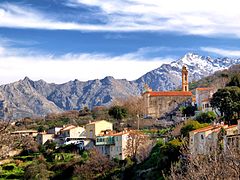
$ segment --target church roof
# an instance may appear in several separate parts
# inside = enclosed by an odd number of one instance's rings
[[[192,96],[192,92],[188,91],[161,91],[155,92],[157,91],[153,91],[151,92],[147,92],[151,95],[149,96]]]

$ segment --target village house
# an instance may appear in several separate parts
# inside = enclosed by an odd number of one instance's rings
[[[54,141],[54,138],[55,134],[49,134],[45,132],[39,132],[36,137],[36,140],[39,145],[43,145],[48,141]]]
[[[43,145],[48,141],[52,141],[56,143],[58,147],[64,145],[74,144],[78,146],[80,150],[81,149],[88,149],[92,148],[95,144],[96,136],[100,134],[104,131],[112,131],[113,129],[113,124],[104,120],[101,121],[93,122],[92,122],[86,125],[86,130],[82,127],[71,125],[69,125],[61,127],[55,127],[51,128],[45,132],[39,132],[37,135],[36,140],[38,144]]]
[[[110,122],[103,120],[100,121],[92,122],[86,125],[86,138],[96,139],[96,135],[97,137],[101,132],[106,130],[111,131],[113,130],[113,124]]]
[[[212,111],[213,110],[211,106],[210,101],[212,97],[212,96],[216,91],[217,90],[211,87],[205,87],[203,88],[196,88],[195,93],[196,91],[196,104],[199,112],[200,111],[204,112],[208,111]]]
[[[36,130],[32,130],[28,129],[30,130],[22,130],[11,132],[11,134],[16,134],[24,136],[29,136],[36,137],[38,133],[38,131]]]
[[[60,146],[64,144],[68,144],[75,143],[79,140],[86,139],[86,133],[84,128],[82,127],[71,125],[66,125],[68,126],[50,128],[47,132],[41,132],[37,133],[36,141],[40,144],[42,145],[46,143],[48,140],[57,143],[58,146]]]
[[[116,158],[120,160],[124,160],[126,158],[126,154],[125,151],[127,143],[129,132],[130,131],[124,130],[126,131],[119,132],[117,133],[113,131],[107,131],[100,135],[96,137],[96,147],[101,154],[105,155],[111,159]]]
[[[63,129],[63,127],[53,127],[47,130],[47,134],[53,134],[58,135],[59,134],[61,129]]]
[[[224,132],[227,136],[232,135],[237,133],[237,125],[228,126],[223,123],[219,124],[215,124],[189,132],[189,145],[191,154],[195,155],[200,154],[207,154],[213,150],[216,149],[217,146],[219,141],[219,135],[223,129],[224,131]]]
[[[240,148],[240,120],[238,120],[237,131],[237,133],[230,134],[225,136],[224,139],[224,150],[227,151],[228,149],[235,148]]]
[[[86,133],[84,128],[82,127],[71,125],[70,125],[63,127],[60,131],[60,136],[63,138],[75,138],[86,137]]]
[[[169,112],[173,110],[184,103],[189,102],[191,103],[192,99],[192,92],[189,91],[188,80],[188,71],[185,65],[182,68],[182,91],[151,91],[153,90],[145,86],[145,92],[142,94],[144,103],[144,111],[145,116],[148,116],[154,118],[159,118],[165,114],[163,113]]]
[[[83,139],[87,138],[86,137],[86,132],[84,128],[82,127],[71,125],[69,125],[64,127],[60,130],[58,138],[59,140],[59,144],[67,144],[76,143],[76,141]]]

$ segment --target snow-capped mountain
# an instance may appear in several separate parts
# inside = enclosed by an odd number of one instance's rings
[[[164,64],[160,67],[154,70],[149,72],[138,79],[136,81],[140,89],[144,84],[148,84],[153,90],[172,90],[180,87],[181,83],[181,70],[183,65],[186,65],[189,71],[189,81],[196,80],[198,80],[211,74],[215,72],[216,71],[228,68],[232,65],[236,64],[240,64],[240,59],[220,58],[214,59],[208,56],[201,56],[193,53],[189,53],[187,54],[181,58],[168,64]]]
[[[218,70],[225,69],[235,64],[240,64],[240,59],[220,58],[214,59],[210,57],[201,56],[193,53],[189,53],[181,58],[168,64],[164,64],[160,67],[147,73],[135,81],[128,81],[124,79],[115,79],[112,77],[107,77],[101,80],[90,80],[86,82],[82,82],[77,80],[72,81],[62,84],[49,84],[42,80],[37,81],[33,81],[28,78],[13,83],[0,86],[0,96],[4,100],[4,104],[0,97],[0,118],[4,118],[4,108],[7,106],[12,113],[12,118],[18,118],[28,116],[43,116],[49,113],[59,112],[73,109],[78,110],[86,106],[90,108],[96,106],[109,105],[115,98],[125,98],[129,96],[133,96],[140,95],[143,89],[144,84],[148,84],[153,90],[172,90],[180,87],[181,83],[181,74],[182,66],[187,65],[189,72],[189,80],[197,80],[212,74]]]

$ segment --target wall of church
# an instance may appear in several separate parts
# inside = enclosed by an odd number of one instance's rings
[[[191,101],[191,97],[187,96],[150,96],[149,99],[148,104],[149,102],[148,109],[146,106],[146,111],[147,115],[148,115],[154,118],[158,118],[162,116],[165,113],[170,112],[180,105],[181,104],[188,101]]]

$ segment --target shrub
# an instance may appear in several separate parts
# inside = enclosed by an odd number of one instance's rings
[[[208,126],[208,125],[207,123],[201,124],[197,121],[192,120],[188,120],[190,121],[187,121],[185,125],[182,127],[180,131],[182,136],[184,137],[188,137],[190,131],[204,127]]]
[[[200,123],[209,123],[213,122],[216,118],[216,114],[212,111],[207,111],[209,112],[203,112],[197,115],[196,120]]]
[[[31,164],[25,168],[24,179],[40,179],[44,180],[49,178],[50,174],[48,170],[46,162],[40,159],[40,160],[35,161]]]
[[[3,165],[2,169],[7,171],[11,171],[15,168],[15,164],[9,164],[4,166]]]

